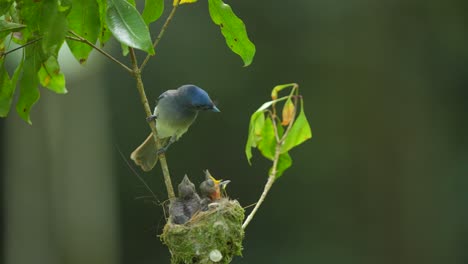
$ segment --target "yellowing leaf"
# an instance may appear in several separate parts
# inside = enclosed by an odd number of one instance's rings
[[[282,115],[282,123],[280,123],[284,126],[286,126],[293,120],[295,113],[295,107],[291,99],[289,98],[286,102],[283,108]]]
[[[312,132],[304,112],[303,102],[301,98],[301,111],[290,130],[282,146],[281,153],[285,153],[294,147],[302,143],[306,140],[312,138]]]
[[[273,100],[276,100],[278,96],[278,92],[279,92],[284,89],[288,87],[290,87],[298,84],[293,83],[290,83],[288,84],[278,85],[274,87],[272,91],[271,96]]]
[[[40,82],[42,86],[47,88],[57,93],[62,94],[68,93],[65,87],[65,78],[64,74],[60,71],[60,67],[58,63],[57,58],[51,55],[46,61],[41,64],[41,67],[38,72],[38,77]]]

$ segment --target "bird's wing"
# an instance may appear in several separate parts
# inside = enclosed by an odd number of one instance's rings
[[[176,90],[168,90],[166,91],[159,96],[157,100],[161,100],[161,99],[174,94],[176,93]]]

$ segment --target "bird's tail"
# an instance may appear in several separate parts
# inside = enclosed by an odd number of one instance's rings
[[[143,143],[132,152],[130,157],[135,163],[137,165],[141,167],[143,171],[149,171],[157,164],[158,158],[157,152],[158,150],[152,132]],[[163,138],[162,146],[164,146],[167,140]]]

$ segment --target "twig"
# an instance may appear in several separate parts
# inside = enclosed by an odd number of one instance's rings
[[[70,36],[66,36],[66,38],[72,40],[84,43],[92,47],[99,52],[116,63],[122,67],[130,73],[133,73],[133,70],[115,58],[111,55],[95,45],[86,39],[80,36],[74,32],[70,30],[68,32],[73,35],[74,35],[74,37]]]
[[[248,225],[251,221],[259,208],[264,201],[275,180],[276,180],[277,168],[278,163],[281,149],[281,145],[277,144],[276,146],[272,169],[264,188],[262,194],[259,199],[254,208],[250,213],[244,222],[242,226],[243,229],[245,230]]]
[[[8,51],[0,53],[0,58],[3,57],[7,57],[5,56],[13,52],[23,48],[29,45],[33,44],[38,41],[42,39],[42,37],[37,38],[39,39],[35,39],[28,42],[21,46],[20,46]]]
[[[178,4],[174,5],[171,12],[167,18],[161,29],[161,30],[158,35],[153,44],[153,48],[156,49],[157,45],[158,45],[160,40],[164,34],[169,24],[174,16],[179,4],[177,3]],[[150,55],[148,54],[144,60],[140,67],[141,72],[142,71],[144,67],[145,67],[152,55]]]
[[[134,49],[129,46],[130,55],[132,63],[133,69],[132,71],[137,83],[137,88],[139,92],[141,101],[142,103],[147,117],[150,117],[152,114],[148,101],[144,88],[143,82],[141,76],[141,72],[139,68]],[[169,171],[164,153],[160,153],[159,157],[166,187],[169,199],[171,199],[175,197],[174,189],[173,188]],[[160,149],[161,147],[161,143],[157,135],[157,130],[154,122],[148,122],[153,134],[154,139],[156,142],[157,148]]]

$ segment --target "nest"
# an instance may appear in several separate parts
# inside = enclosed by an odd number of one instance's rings
[[[225,263],[230,263],[233,257],[237,255],[241,257],[242,245],[242,241],[244,237],[244,232],[242,228],[242,222],[244,218],[244,210],[236,200],[231,200],[224,198],[210,205],[208,211],[201,211],[195,214],[187,223],[180,225],[169,222],[165,225],[161,238],[162,242],[167,245],[171,253],[171,264],[177,264],[181,263],[188,264]]]

